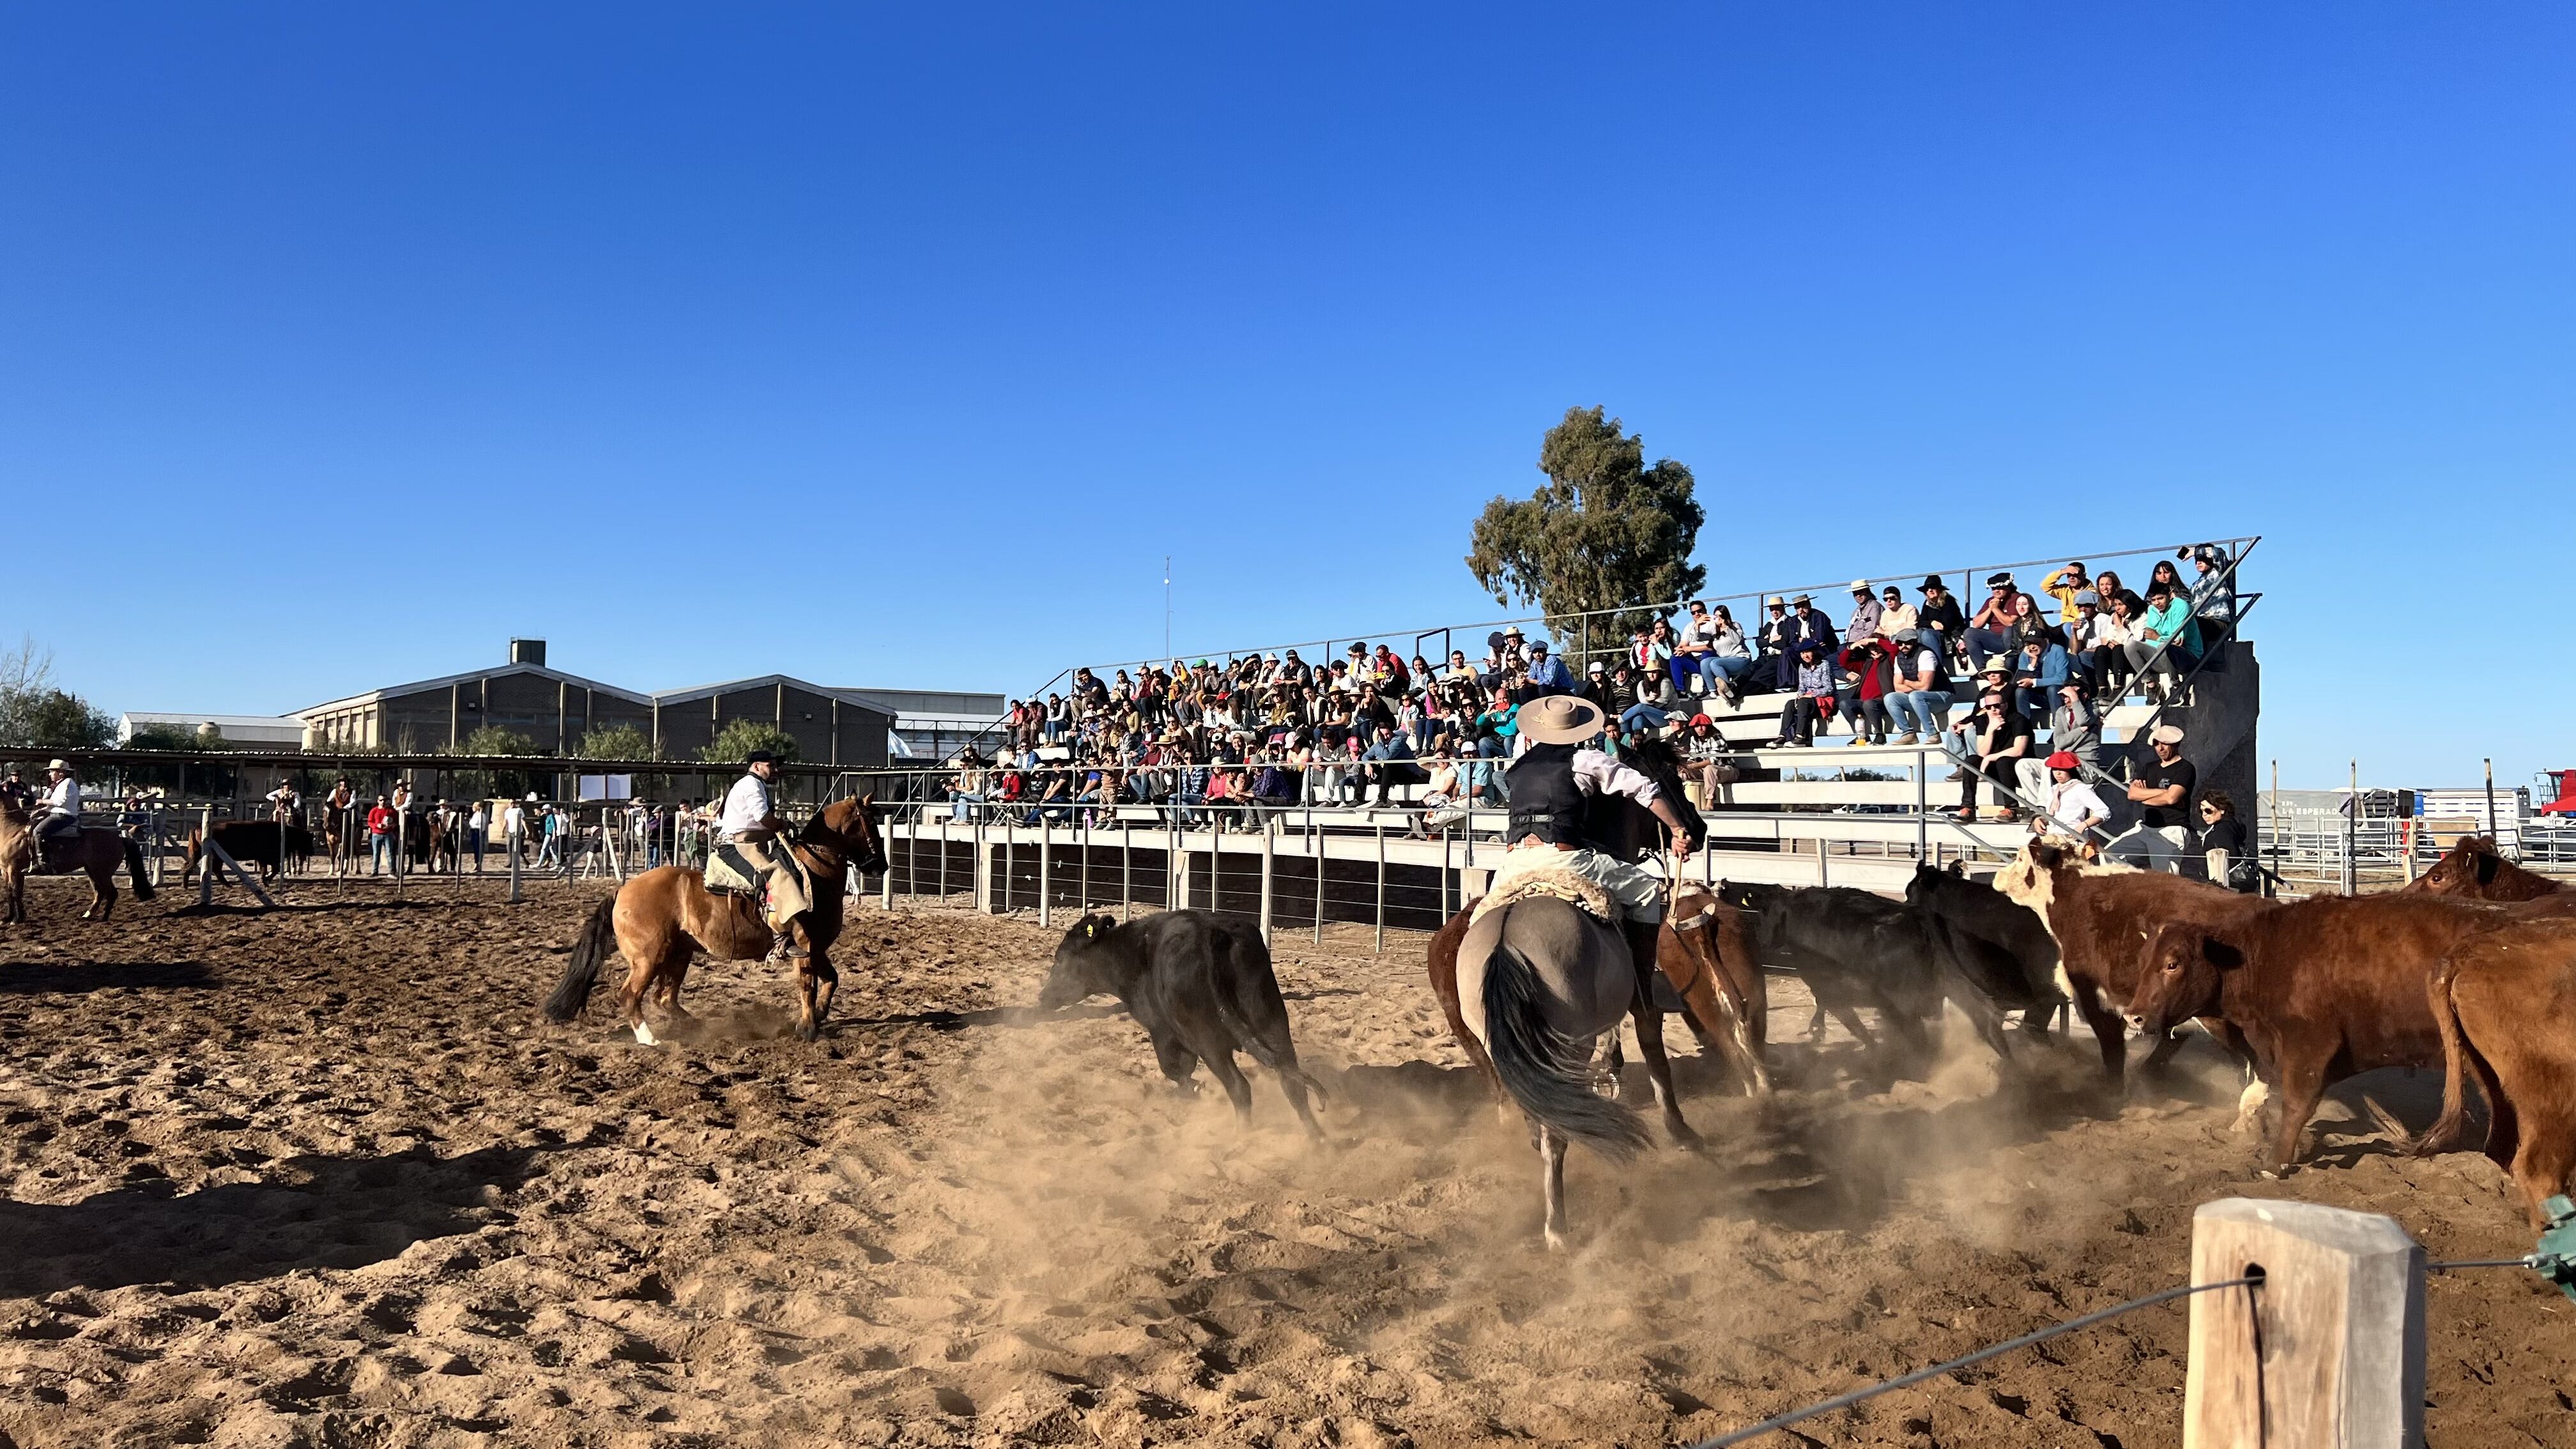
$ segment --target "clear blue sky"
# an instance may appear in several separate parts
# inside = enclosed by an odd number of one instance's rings
[[[1537,438],[1569,405],[1601,403],[1699,475],[1712,591],[2256,531],[2266,748],[2294,786],[2338,783],[2351,754],[2380,783],[2456,783],[2576,763],[2566,651],[2538,623],[2560,617],[2576,419],[2576,12],[2561,6],[1863,6],[698,7],[442,6],[13,6],[0,28],[0,472],[18,560],[0,628],[53,646],[65,680],[107,709],[269,712],[497,660],[510,634],[546,636],[560,668],[650,689],[776,670],[834,683],[1024,690],[1068,660],[1160,649],[1163,556],[1174,557],[1178,645],[1195,650],[1498,612],[1460,565],[1470,519],[1490,496],[1533,488]],[[77,589],[28,587],[78,537]]]

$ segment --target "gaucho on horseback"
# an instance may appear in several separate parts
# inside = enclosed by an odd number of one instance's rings
[[[767,880],[766,920],[774,936],[769,960],[806,959],[809,953],[800,920],[811,908],[810,895],[790,851],[772,848],[770,843],[789,827],[774,811],[769,784],[776,774],[774,754],[758,748],[746,756],[746,774],[731,787],[725,799],[719,825],[720,847],[739,856],[745,878]]]
[[[79,839],[81,828],[81,790],[68,762],[56,757],[47,766],[48,782],[33,808],[32,831],[36,842],[39,873],[55,868],[52,862],[60,851]]]
[[[1589,834],[1587,799],[1604,795],[1625,796],[1651,812],[1669,829],[1676,859],[1688,860],[1691,837],[1680,815],[1654,780],[1617,760],[1598,744],[1606,716],[1593,702],[1576,695],[1550,695],[1527,701],[1516,713],[1517,732],[1529,742],[1505,774],[1509,811],[1506,837],[1512,843],[1494,877],[1497,888],[1514,873],[1541,868],[1568,870],[1602,887],[1619,915],[1619,926],[1640,975],[1655,969],[1659,929],[1664,914],[1663,879],[1610,853],[1613,842]]]

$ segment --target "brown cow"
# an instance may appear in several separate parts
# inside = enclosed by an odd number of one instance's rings
[[[1686,1003],[1685,1020],[1704,1049],[1726,1059],[1749,1094],[1767,1092],[1771,1085],[1762,1060],[1767,1017],[1763,985],[1737,913],[1697,886],[1682,885],[1671,903],[1657,946],[1657,967]],[[1472,907],[1457,912],[1434,937],[1428,949],[1428,974],[1453,1036],[1488,1079],[1498,1104],[1509,1105],[1486,1051],[1464,1022],[1457,987],[1458,953],[1472,917]],[[1659,1028],[1663,1015],[1658,1009],[1653,1018]]]
[[[2075,1006],[2096,1035],[2107,1074],[2116,1083],[2124,1077],[2126,1029],[2120,1014],[2128,1010],[2139,981],[2142,948],[2155,928],[2173,921],[2228,926],[2274,907],[2274,902],[2172,874],[2112,864],[2087,864],[2067,849],[2036,840],[1991,882],[2011,899],[2035,911],[2055,938]],[[2240,1104],[2240,1129],[2265,1096],[2258,1081],[2249,1086]],[[2157,1044],[2148,1060],[2151,1067],[2169,1057],[2180,1045],[2169,1036]],[[2223,1044],[2242,1052],[2222,1023],[2205,1023]]]
[[[2494,840],[2485,836],[2465,836],[2458,841],[2424,875],[2404,888],[2406,892],[2445,894],[2468,899],[2496,902],[2528,901],[2560,893],[2565,886],[2502,857]]]
[[[2563,918],[2517,921],[2476,935],[2462,944],[2435,974],[2429,986],[2429,1005],[2445,1055],[2443,1113],[2414,1150],[2426,1152],[2460,1137],[2464,1112],[2464,1074],[2474,1070],[2490,1112],[2486,1154],[2514,1175],[2534,1228],[2548,1225],[2542,1204],[2549,1196],[2567,1190],[2570,1171],[2576,1168],[2576,929]]]
[[[2163,925],[2151,940],[2129,1014],[2150,1035],[2168,1031],[2189,1017],[2219,1017],[2242,1037],[2262,1081],[2280,1095],[2282,1111],[2265,1159],[2272,1174],[2288,1171],[2307,1123],[2327,1086],[2376,1067],[2430,1065],[2442,1050],[2426,994],[2437,966],[2466,938],[2518,919],[2513,908],[2431,895],[2394,893],[2370,896],[2324,896],[2275,907],[2227,925],[2179,921]],[[2448,1140],[2428,1133],[2426,1149]]]

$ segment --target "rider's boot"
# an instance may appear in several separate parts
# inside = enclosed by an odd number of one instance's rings
[[[772,946],[768,959],[774,961],[807,959],[810,954],[802,939],[801,917],[782,929],[774,929]]]
[[[1653,977],[1658,967],[1657,954],[1661,923],[1643,923],[1624,919],[1621,923],[1621,932],[1628,946],[1640,980],[1651,998]]]

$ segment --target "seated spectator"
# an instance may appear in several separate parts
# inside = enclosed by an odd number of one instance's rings
[[[2235,591],[2225,552],[2218,545],[2202,544],[2192,550],[2195,577],[2189,588],[2190,607],[2201,628],[2202,651],[2205,655],[2233,634],[2236,609]]]
[[[2048,756],[2044,766],[2046,781],[2042,789],[2024,791],[2048,800],[2046,813],[2032,822],[2033,833],[2060,836],[2078,845],[2090,844],[2091,832],[2107,823],[2109,811],[2097,791],[2081,777],[2081,763],[2073,754],[2061,751]]]
[[[2044,721],[2050,728],[2050,752],[2073,755],[2082,770],[2098,769],[2099,721],[2082,680],[2070,677],[2055,689],[2055,705]],[[2020,768],[2021,793],[2027,798],[2045,796],[2049,782],[2044,766],[2035,760],[2026,760]]]
[[[1775,688],[1787,689],[1794,679],[1797,630],[1787,611],[1788,605],[1784,596],[1772,595],[1764,600],[1765,617],[1757,633],[1758,652],[1756,668],[1770,675]]]
[[[1720,604],[1711,609],[1705,635],[1708,652],[1702,656],[1702,669],[1711,693],[1720,695],[1730,707],[1741,703],[1741,682],[1754,671],[1756,663],[1751,646],[1726,605]]]
[[[2092,589],[2085,563],[2075,561],[2047,575],[2040,585],[2040,592],[2056,600],[2059,606],[2058,619],[2061,626],[2070,625],[2077,619],[2077,595]]]
[[[1686,651],[1680,637],[1668,621],[1656,619],[1649,629],[1649,640],[1663,660],[1669,680],[1678,697],[1687,697],[1701,681],[1701,675],[1696,656]]]
[[[2250,842],[2245,824],[2238,816],[2232,797],[2222,790],[2212,789],[2201,792],[2198,808],[2201,825],[2198,842],[2208,879],[2240,893],[2261,893],[2263,876]]]
[[[1928,644],[1923,630],[1910,627],[1899,631],[1894,640],[1893,687],[1885,698],[1894,726],[1904,732],[1893,742],[1899,745],[1913,745],[1937,738],[1948,731],[1947,711],[1952,701],[1946,658],[1939,652],[1936,634]]]
[[[1466,791],[1458,763],[1445,746],[1434,753],[1421,799],[1423,810],[1408,826],[1408,833],[1416,838],[1425,838],[1467,822]]]
[[[1920,588],[1924,598],[1917,610],[1916,626],[1926,636],[1923,642],[1941,655],[1943,675],[1946,681],[1952,660],[1965,657],[1966,619],[1956,598],[1948,592],[1941,576],[1928,574]]]
[[[1881,633],[1881,607],[1866,580],[1856,580],[1848,587],[1854,601],[1853,613],[1841,638],[1848,643],[1858,643]]]
[[[2100,606],[2099,596],[2090,589],[2077,592],[2073,600],[2074,617],[2065,627],[2070,676],[2085,678],[2098,689],[2100,655],[2107,642],[2109,619]]]
[[[1452,650],[1442,674],[1443,681],[1462,680],[1476,680],[1479,676],[1478,672],[1468,661],[1463,650]]]
[[[2151,701],[2166,702],[2181,673],[2195,667],[2200,653],[2198,625],[2185,600],[2178,596],[2172,584],[2160,580],[2149,585],[2146,612],[2123,651],[2132,672],[2145,678],[2146,694]]]
[[[2195,769],[2180,753],[2185,737],[2182,728],[2170,724],[2157,726],[2149,737],[2154,760],[2140,770],[2127,788],[2127,799],[2141,807],[2140,822],[2108,847],[2106,853],[2121,863],[2180,873],[2189,835],[2190,800],[2197,783]]]
[[[1383,807],[1391,804],[1390,794],[1394,788],[1422,784],[1428,780],[1428,773],[1419,766],[1414,749],[1400,734],[1380,726],[1375,732],[1374,741],[1361,756],[1366,777],[1376,790],[1376,805]]]
[[[2015,707],[2036,726],[2046,721],[2052,709],[2056,692],[2069,678],[2069,659],[2066,649],[2051,632],[2042,632],[2025,640],[2016,650],[2013,677]],[[2030,595],[2021,596],[2026,604]]]
[[[1854,743],[1887,744],[1890,732],[1890,720],[1885,698],[1893,689],[1895,646],[1873,634],[1859,635],[1855,624],[1856,640],[1838,653],[1835,661],[1848,677],[1837,685],[1837,712],[1854,733]]]
[[[1802,639],[1794,646],[1797,666],[1792,677],[1793,696],[1783,707],[1778,737],[1769,743],[1772,748],[1811,748],[1816,731],[1834,714],[1836,695],[1833,663],[1827,652],[1828,646],[1819,639]]]
[[[1732,759],[1733,749],[1707,714],[1697,714],[1691,718],[1679,743],[1684,765],[1683,776],[1686,784],[1697,784],[1699,791],[1697,803],[1704,807],[1721,800],[1720,788],[1736,782],[1741,772]]]
[[[1532,641],[1527,648],[1528,665],[1527,672],[1528,681],[1537,695],[1570,694],[1576,692],[1573,678],[1562,661],[1552,657],[1546,641]]]
[[[1991,594],[1969,623],[1965,641],[1971,663],[1981,671],[1987,659],[1995,655],[2009,652],[2012,647],[2011,632],[2015,615],[2015,601],[2020,595],[2010,572],[1998,572],[1987,579]]]
[[[1891,584],[1883,588],[1875,633],[1892,641],[1900,630],[1918,627],[1918,610],[1905,602],[1901,588]]]
[[[1962,787],[1961,805],[1955,814],[1964,822],[1977,819],[1977,793],[1980,781],[1989,782],[2001,792],[2007,804],[1987,809],[1988,819],[2011,820],[2016,813],[2012,803],[2019,783],[2016,766],[2031,750],[2033,733],[2027,720],[1998,693],[1982,697],[1966,767],[1960,771]]]

